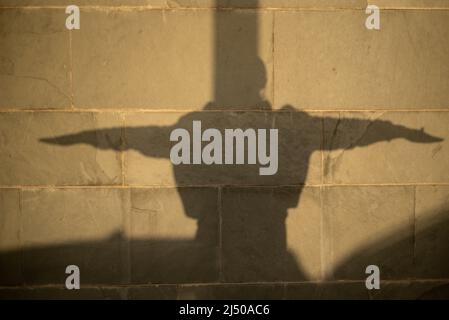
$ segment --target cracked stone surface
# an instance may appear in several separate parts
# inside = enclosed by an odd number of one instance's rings
[[[397,112],[372,112],[368,113],[340,113],[340,122],[329,120],[324,122],[325,148],[324,168],[325,172],[325,181],[332,184],[351,183],[389,183],[444,182],[448,181],[449,163],[446,153],[448,149],[448,142],[447,138],[449,131],[447,124],[449,117],[448,113],[409,112],[405,113]],[[433,143],[421,143],[415,139],[413,134],[409,129],[422,130],[427,133],[445,140]],[[370,121],[352,122],[353,118]],[[383,121],[379,123],[369,122],[376,119]],[[341,147],[335,151],[332,145]],[[338,114],[332,114],[336,119]],[[389,128],[390,124],[397,126]]]
[[[343,299],[416,299],[449,297],[449,124],[449,33],[449,0],[260,0],[256,11],[254,0],[81,0],[81,30],[66,31],[64,9],[70,0],[0,0],[0,298],[131,299]],[[263,177],[258,174],[259,165],[174,167],[169,160],[170,132],[177,127],[191,130],[194,119],[202,121],[202,129],[279,128],[279,168],[276,175]],[[70,264],[81,266],[82,289],[75,293],[64,288],[65,267]],[[381,31],[367,31],[364,25],[367,2],[381,6]],[[365,268],[372,263],[381,267],[381,289],[367,292]]]
[[[121,155],[115,149],[119,148],[121,143],[121,134],[119,130],[103,134],[93,131],[85,137],[93,146],[81,143],[70,147],[45,143],[41,139],[78,132],[80,130],[93,130],[99,127],[121,127],[121,117],[116,114],[102,114],[80,113],[76,114],[47,112],[41,113],[27,112],[29,113],[0,113],[0,160],[2,167],[0,174],[0,185],[114,185],[121,184]]]
[[[128,149],[126,156],[126,184],[135,185],[178,185],[182,186],[197,185],[297,185],[307,183],[312,184],[321,182],[321,121],[318,114],[312,113],[281,112],[277,113],[261,112],[201,112],[185,114],[177,113],[152,113],[146,114],[132,113],[126,116],[127,129],[126,134]],[[169,141],[170,133],[174,128],[184,128],[191,132],[193,120],[202,121],[203,131],[208,128],[216,128],[224,132],[224,128],[268,128],[278,128],[280,137],[278,149],[279,169],[277,175],[267,176],[259,176],[259,165],[239,165],[233,166],[225,165],[195,166],[189,165],[173,166],[169,160],[170,149],[171,145]]]
[[[39,10],[37,15],[35,11],[6,9],[0,9],[0,45],[1,49],[0,60],[0,109],[23,108],[67,108],[71,106],[70,77],[70,70],[69,33],[65,26],[65,16],[54,10]]]
[[[424,109],[437,108],[446,109],[449,96],[449,67],[447,63],[449,56],[449,12],[445,10],[437,11],[383,11],[381,15],[381,32],[367,30],[364,26],[366,16],[363,12],[347,11],[275,12],[275,106],[291,104],[300,108],[311,109],[341,110],[354,109]]]

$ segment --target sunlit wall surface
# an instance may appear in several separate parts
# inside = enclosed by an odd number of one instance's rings
[[[443,0],[243,0],[239,1],[185,0],[77,0],[0,0],[0,298],[225,299],[271,298],[276,299],[386,299],[449,298],[449,1]],[[180,151],[188,160],[175,164],[177,138],[173,132],[184,132],[188,137]],[[225,134],[239,128],[243,130],[241,162],[237,142]],[[370,273],[369,265],[379,270],[380,288],[370,287]],[[70,287],[72,275],[68,266],[76,266],[79,273],[79,290]],[[271,173],[260,173],[271,164]]]

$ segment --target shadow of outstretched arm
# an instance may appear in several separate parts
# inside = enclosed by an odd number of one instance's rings
[[[425,132],[424,128],[418,129],[409,128],[402,125],[395,124],[389,121],[383,120],[372,120],[356,119],[352,118],[348,119],[342,119],[326,117],[324,119],[325,137],[324,150],[351,149],[366,146],[383,141],[390,141],[396,139],[404,139],[411,142],[418,143],[434,143],[443,141],[444,139],[437,137]],[[345,132],[345,134],[338,134],[341,132]]]
[[[161,158],[169,158],[170,150],[170,133],[176,126],[146,126],[122,128],[118,127],[84,131],[78,133],[54,137],[46,137],[39,140],[45,143],[67,146],[78,144],[87,144],[99,149],[120,151],[125,150],[135,150],[146,156]],[[377,142],[388,141],[401,138],[415,143],[435,143],[445,140],[425,132],[424,128],[415,129],[396,124],[386,120],[370,120],[350,118],[342,119],[329,117],[317,118],[312,119],[323,120],[325,132],[324,150],[351,149],[370,145]],[[185,123],[179,122],[178,127],[186,127]]]
[[[39,140],[45,143],[63,146],[70,146],[78,144],[85,144],[99,149],[120,151],[125,150],[135,150],[146,156],[161,158],[169,158],[170,134],[172,127],[166,126],[142,126],[140,127],[127,127],[126,129],[118,127],[83,131],[78,133],[52,137],[44,137]]]

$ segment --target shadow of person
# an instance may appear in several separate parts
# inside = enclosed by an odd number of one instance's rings
[[[403,139],[416,143],[434,143],[443,140],[420,130],[413,129],[382,120],[344,119],[345,127],[364,127],[363,134],[348,141],[332,139],[332,134],[339,130],[341,119],[306,113],[288,105],[278,110],[273,110],[268,102],[258,95],[254,105],[246,110],[242,108],[221,107],[219,102],[210,102],[202,111],[186,113],[173,126],[154,126],[126,127],[124,144],[98,144],[99,140],[108,141],[108,136],[117,136],[123,128],[106,128],[62,136],[41,138],[42,142],[64,146],[87,144],[97,148],[120,151],[135,150],[146,156],[170,159],[170,151],[179,141],[170,141],[170,135],[175,129],[184,128],[190,135],[190,164],[172,165],[178,193],[182,201],[186,215],[196,220],[198,226],[195,241],[202,249],[217,248],[221,253],[219,266],[215,266],[218,279],[230,282],[273,281],[300,281],[308,278],[287,248],[286,221],[288,209],[297,207],[305,183],[310,175],[314,178],[321,175],[321,161],[312,162],[311,157],[315,152],[364,147],[378,142]],[[245,141],[245,163],[238,164],[224,164],[225,147],[221,148],[220,162],[211,164],[193,164],[193,121],[201,121],[201,130],[216,129],[225,137],[225,129],[253,129],[278,130],[278,171],[271,175],[260,175],[260,164],[248,164],[250,146],[246,137]],[[204,205],[198,196],[193,197],[189,187],[218,187],[219,214],[210,211],[210,205]],[[265,67],[259,58],[248,61],[254,82],[253,93],[259,93],[266,85]],[[210,260],[214,262],[216,251],[210,250]],[[330,133],[323,144],[322,132]],[[212,141],[202,141],[202,150]],[[171,264],[170,259],[180,261],[171,256],[163,264]]]

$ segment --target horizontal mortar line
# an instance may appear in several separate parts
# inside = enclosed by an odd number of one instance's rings
[[[294,111],[290,110],[274,109],[269,110],[259,109],[216,109],[212,110],[194,109],[156,109],[134,108],[125,108],[79,108],[67,109],[63,108],[59,109],[27,109],[23,108],[13,109],[0,109],[0,113],[30,113],[34,112],[51,113],[129,113],[188,113],[197,112],[206,113],[229,112],[253,112],[268,113],[273,112],[284,113],[307,112],[331,113],[342,112],[362,113],[371,112],[410,112],[408,113],[417,112],[449,112],[449,107],[445,108],[409,109],[349,109],[295,109]]]
[[[246,7],[244,6],[240,7],[236,6],[230,7],[205,7],[207,6],[199,7],[175,7],[153,6],[150,5],[146,6],[142,5],[130,6],[119,6],[81,5],[77,5],[81,9],[95,10],[102,11],[155,11],[187,11],[191,10],[214,11],[232,11],[236,10],[241,11],[241,10],[252,11],[271,11],[275,10],[290,11],[343,11],[341,10],[362,11],[366,8],[359,7],[350,8],[352,7],[295,7]],[[25,5],[21,6],[0,6],[0,9],[28,9],[32,10],[39,9],[55,9],[59,10],[64,9],[68,6],[50,6],[52,5],[44,6],[28,6]]]
[[[239,7],[236,6],[232,7],[178,7],[146,6],[141,5],[131,6],[102,6],[82,5],[78,5],[79,9],[84,9],[100,11],[149,11],[187,11],[191,10],[226,11],[239,11],[243,10],[250,11],[284,11],[288,12],[303,11],[314,11],[318,12],[335,11],[365,11],[367,7],[243,7],[245,6]],[[442,11],[449,10],[449,7],[410,7],[406,6],[386,7],[380,6],[378,9],[388,11],[408,11],[406,10],[415,11]],[[55,9],[59,10],[64,9],[68,6],[50,6],[52,5],[44,6],[28,6],[25,5],[21,6],[0,6],[0,9],[21,9],[19,10],[28,9],[32,10],[39,9]]]
[[[311,186],[312,187],[367,187],[371,187],[369,186],[378,187],[392,187],[396,186],[399,187],[418,186],[416,187],[423,186],[449,186],[449,182],[440,182],[442,183],[434,182],[436,183],[430,182],[413,182],[409,183],[349,183],[333,184],[329,183],[329,184],[325,183],[320,185],[304,185],[307,187]]]
[[[326,184],[328,183],[320,184],[288,184],[266,185],[255,184],[253,185],[226,184],[182,185],[98,185],[94,186],[90,185],[22,185],[0,186],[0,189],[154,189],[161,188],[159,189],[182,188],[273,188],[296,187],[316,188],[325,187],[387,187],[424,186],[449,186],[449,182],[445,183],[421,183],[417,182],[415,183],[368,183]]]
[[[175,283],[167,285],[190,286],[205,286],[212,285],[216,286],[227,285],[277,285],[312,284],[328,284],[361,283],[365,283],[365,279],[356,280],[358,279],[342,279],[340,280],[315,280],[293,281],[275,281],[271,282],[267,281],[241,282],[222,282],[200,283],[187,283],[177,284]],[[449,282],[449,278],[421,279],[415,279],[412,278],[408,279],[399,279],[381,280],[381,283],[398,283],[421,282]],[[149,284],[142,284],[139,286],[144,286]]]
[[[183,283],[141,283],[119,284],[82,284],[80,289],[84,289],[119,288],[121,289],[132,288],[161,287],[165,286],[188,287],[213,286],[227,286],[232,285],[236,286],[255,285],[301,285],[314,284],[318,285],[333,284],[344,284],[359,283],[363,284],[367,280],[359,280],[348,279],[344,280],[327,280],[293,281],[281,281],[269,282],[265,281],[255,282],[213,282]],[[425,279],[411,279],[401,279],[393,280],[395,279],[381,280],[381,284],[409,284],[410,282],[421,283],[445,283],[449,282],[449,279],[445,278]],[[60,284],[43,284],[41,285],[28,285],[6,286],[0,286],[0,289],[35,289],[39,288],[43,289],[48,288],[58,288],[65,289],[65,286]]]

